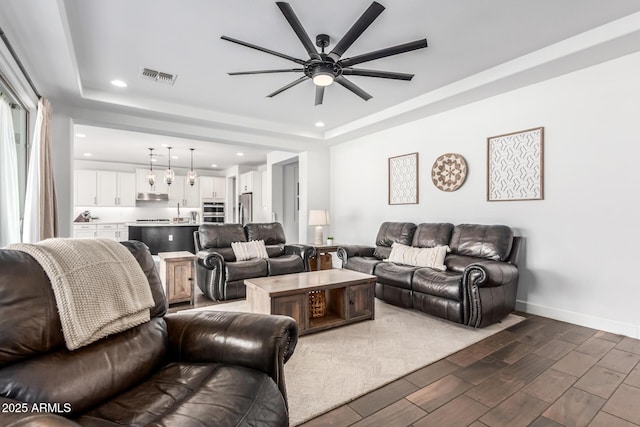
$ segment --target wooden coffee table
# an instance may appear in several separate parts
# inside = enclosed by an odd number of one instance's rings
[[[244,281],[247,288],[247,298],[252,312],[259,313],[285,315],[293,317],[298,322],[299,336],[360,321],[374,318],[374,292],[375,276],[344,269],[325,270],[250,279]],[[317,300],[318,294],[321,290],[325,304],[324,315],[318,316],[317,310],[310,310],[310,295]],[[315,318],[310,311],[315,311]]]

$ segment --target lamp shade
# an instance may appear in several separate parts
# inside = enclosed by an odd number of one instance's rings
[[[324,210],[310,210],[308,220],[309,220],[308,225],[325,225],[329,224],[329,216],[328,211]]]

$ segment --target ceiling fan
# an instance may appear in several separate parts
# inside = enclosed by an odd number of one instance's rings
[[[427,47],[427,40],[423,39],[377,50],[348,58],[340,59],[345,52],[385,9],[380,3],[374,1],[333,48],[329,54],[325,53],[325,49],[330,43],[330,37],[324,33],[316,36],[316,45],[322,50],[318,52],[290,5],[285,2],[275,2],[302,43],[310,58],[306,60],[301,59],[223,35],[221,39],[286,59],[298,64],[302,67],[296,68],[233,72],[227,74],[232,75],[239,75],[281,73],[304,73],[301,77],[266,96],[273,97],[290,88],[309,79],[316,85],[315,100],[315,105],[320,105],[323,101],[325,87],[335,82],[367,101],[372,96],[344,76],[360,76],[392,79],[409,81],[413,78],[413,74],[355,68],[352,66],[366,62]]]

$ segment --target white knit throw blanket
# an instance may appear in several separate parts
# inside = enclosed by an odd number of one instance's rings
[[[149,310],[154,303],[148,281],[142,269],[130,251],[118,242],[106,239],[70,239],[56,238],[44,240],[35,244],[12,244],[7,248],[28,253],[39,262],[49,279],[55,296],[67,349],[74,350],[103,338],[149,321],[151,316]]]

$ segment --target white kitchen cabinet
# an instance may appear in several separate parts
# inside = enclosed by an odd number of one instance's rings
[[[180,176],[176,175],[174,182],[169,187],[169,201],[170,205],[180,203],[181,207],[190,208],[200,208],[200,188],[199,179],[197,179],[193,186],[189,185],[186,176]]]
[[[97,224],[73,224],[73,238],[95,238],[97,230]]]
[[[160,169],[154,171],[156,174],[156,181],[154,185],[150,187],[147,177],[149,170],[147,169],[136,169],[136,191],[139,193],[168,193],[168,187],[164,181],[164,170]]]
[[[117,206],[130,207],[135,207],[136,197],[136,177],[135,173],[127,173],[119,172],[117,175],[117,199],[118,201]]]
[[[75,180],[75,186],[74,197],[75,201],[74,205],[83,207],[88,206],[97,206],[97,172],[93,170],[76,170],[74,174]]]
[[[128,240],[128,226],[123,223],[106,223],[102,224],[88,223],[75,223],[73,226],[73,238],[105,238],[120,241]]]
[[[185,177],[176,175],[174,180],[172,184],[168,186],[169,202],[170,205],[173,206],[179,203],[184,206],[184,189]]]
[[[218,177],[204,176],[198,178],[200,182],[200,197],[203,199],[224,199],[226,194],[226,179],[223,177]]]
[[[135,174],[123,172],[87,170],[76,170],[74,175],[75,177],[75,206],[135,206]]]
[[[104,171],[97,171],[97,206],[135,206],[135,173]]]
[[[96,230],[96,237],[101,238],[105,238],[113,240],[118,241],[118,224],[98,224]]]
[[[190,208],[200,208],[200,180],[201,179],[197,178],[193,186],[189,184],[188,179],[185,178],[184,189],[184,206]]]
[[[256,171],[250,171],[240,175],[240,193],[257,192],[261,191],[261,176],[260,172]]]

